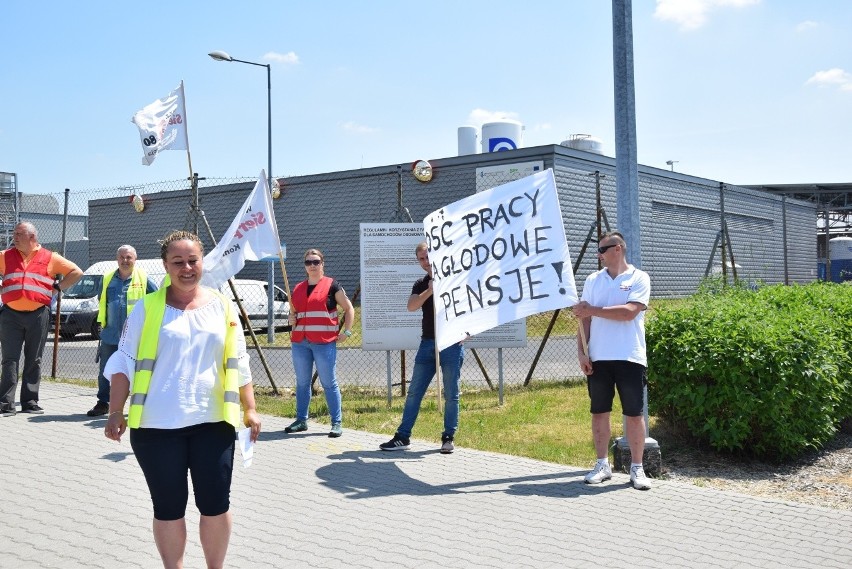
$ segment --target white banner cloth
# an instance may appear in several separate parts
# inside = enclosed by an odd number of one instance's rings
[[[553,172],[548,170],[484,191],[441,208],[424,218],[424,226],[434,278],[433,291],[436,315],[436,341],[440,350],[469,337],[504,323],[538,313],[575,305],[578,299]]]
[[[187,150],[186,115],[182,81],[178,88],[172,91],[165,97],[157,100],[138,111],[132,116],[132,122],[138,127],[144,155],[142,161],[143,165],[151,165],[160,151],[167,150]]]
[[[257,261],[263,258],[273,256],[278,258],[280,247],[278,231],[270,192],[265,171],[262,170],[254,188],[238,212],[234,220],[216,247],[204,256],[202,284],[217,289],[229,279],[243,268],[247,259]]]

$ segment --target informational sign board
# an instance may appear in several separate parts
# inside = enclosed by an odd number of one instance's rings
[[[476,168],[476,192],[478,193],[506,183],[520,179],[535,173],[544,171],[544,161],[531,161],[509,164],[505,164]]]
[[[415,250],[417,244],[425,240],[422,223],[365,223],[360,225],[361,293],[361,322],[362,350],[409,350],[418,348],[421,334],[422,311],[408,312],[407,305],[413,283],[424,276],[424,271],[416,261]],[[524,318],[500,326],[471,338],[465,343],[465,347],[482,348],[521,347],[526,345],[526,327]]]

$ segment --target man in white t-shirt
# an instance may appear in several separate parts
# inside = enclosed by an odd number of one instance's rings
[[[598,484],[610,479],[612,475],[608,459],[608,447],[611,434],[610,417],[616,387],[626,421],[626,433],[631,452],[630,480],[635,489],[646,490],[651,487],[642,465],[646,432],[643,409],[647,367],[644,316],[650,297],[650,280],[649,275],[626,262],[626,242],[619,232],[608,232],[602,236],[599,242],[598,254],[604,268],[590,275],[585,281],[581,301],[573,307],[574,315],[578,318],[588,340],[588,354],[584,349],[578,333],[578,356],[580,367],[586,376],[591,405],[593,438],[597,456],[595,468],[584,477],[587,484]]]

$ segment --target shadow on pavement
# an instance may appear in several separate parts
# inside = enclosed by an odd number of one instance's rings
[[[324,430],[304,431],[296,433],[285,433],[283,429],[282,430],[270,432],[262,430],[258,437],[258,441],[270,441],[281,440],[289,438],[314,437],[323,437],[328,438],[328,430]]]
[[[43,415],[28,415],[28,421],[35,423],[84,423],[88,422],[87,426],[91,428],[102,428],[106,422],[106,416],[94,418],[87,416],[84,412],[79,414],[65,415],[53,415],[46,413]],[[23,415],[19,413],[17,417],[27,417],[27,415]]]
[[[104,455],[100,458],[111,461],[116,463],[124,461],[128,457],[133,455],[133,452],[113,452]]]
[[[616,491],[628,490],[633,491],[629,483],[625,484],[613,483],[593,485],[586,484],[582,478],[568,482],[541,484],[514,484],[505,490],[506,494],[521,496],[536,496],[560,498],[576,498],[584,496],[595,495]]]
[[[348,451],[328,457],[335,462],[320,468],[315,472],[323,485],[336,491],[351,499],[359,499],[401,495],[412,495],[423,496],[459,493],[481,493],[510,492],[518,494],[523,482],[528,482],[576,477],[586,472],[572,471],[515,477],[454,482],[437,485],[430,484],[412,477],[403,471],[399,465],[409,461],[416,461],[440,453],[437,449],[422,451],[404,451],[392,453],[381,451]],[[536,486],[538,495],[562,496],[576,494],[579,490],[566,492],[564,488],[573,487],[575,482],[565,482]],[[577,484],[584,486],[581,478]],[[586,490],[584,494],[593,493]],[[507,489],[506,484],[512,485]]]

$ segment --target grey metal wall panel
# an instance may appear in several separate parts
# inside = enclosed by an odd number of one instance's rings
[[[594,171],[600,172],[601,202],[613,230],[618,228],[614,159],[559,146],[550,145],[491,154],[431,160],[435,176],[428,184],[416,181],[408,164],[287,178],[280,198],[274,204],[280,237],[288,249],[287,271],[291,287],[305,277],[301,254],[312,246],[322,250],[326,258],[326,273],[338,279],[351,295],[359,284],[359,223],[400,221],[400,200],[415,223],[443,205],[473,194],[476,190],[476,168],[541,160],[545,168],[553,166],[569,248],[576,262],[596,215]],[[694,292],[704,274],[720,224],[720,183],[659,169],[640,166],[640,211],[642,227],[642,266],[651,276],[654,297],[684,296]],[[135,246],[141,258],[160,256],[157,242],[168,230],[185,228],[191,197],[189,189],[149,194],[144,213],[134,213],[127,197],[90,200],[90,262],[114,258],[116,248],[127,241]],[[781,198],[765,192],[725,185],[725,210],[736,262],[743,267],[741,278],[783,283],[783,235]],[[816,278],[816,212],[813,204],[787,199],[787,235],[788,269],[792,282],[805,282]],[[215,235],[221,236],[254,185],[254,181],[200,188],[200,201]],[[579,287],[587,275],[597,269],[595,234],[578,268],[576,281]],[[266,279],[268,265],[250,261],[239,277]],[[205,243],[210,242],[202,225],[200,232]],[[275,266],[276,282],[281,283],[280,270]]]

